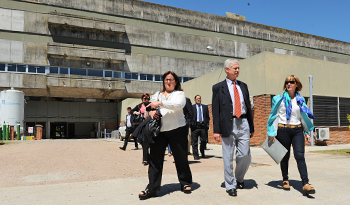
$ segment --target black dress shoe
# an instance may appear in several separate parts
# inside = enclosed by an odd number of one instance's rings
[[[231,196],[237,196],[237,192],[236,189],[229,189],[231,190],[226,190],[227,193]]]
[[[237,180],[237,189],[244,189],[244,181],[242,182],[238,182]]]
[[[123,147],[119,147],[120,149],[125,151],[125,148]]]
[[[206,155],[203,153],[205,152],[201,153],[202,158],[206,158]]]
[[[194,156],[194,160],[200,160],[200,157],[198,156]]]
[[[138,147],[135,147],[134,150],[138,150]]]

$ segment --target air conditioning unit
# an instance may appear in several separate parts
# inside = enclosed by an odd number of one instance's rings
[[[329,141],[330,137],[329,136],[329,128],[316,128],[316,134],[317,132],[316,140],[319,141]]]

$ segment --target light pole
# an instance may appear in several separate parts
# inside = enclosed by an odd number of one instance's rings
[[[218,56],[219,54],[219,56],[223,63],[224,63],[224,61],[220,55],[213,47],[209,46],[208,46],[205,48],[209,51],[215,51]],[[219,81],[223,70],[221,70],[218,80]],[[225,70],[225,67],[224,68]]]

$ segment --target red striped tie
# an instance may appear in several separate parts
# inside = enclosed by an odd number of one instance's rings
[[[241,103],[239,94],[238,90],[236,86],[236,82],[234,80],[233,82],[234,86],[233,86],[235,102],[235,115],[238,119],[241,115]]]

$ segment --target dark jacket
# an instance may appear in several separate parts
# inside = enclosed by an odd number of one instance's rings
[[[221,82],[216,84],[212,88],[213,95],[212,98],[212,111],[213,117],[214,133],[221,133],[222,137],[229,137],[232,131],[233,127],[232,120],[233,122],[233,106],[229,90],[227,84],[225,80]],[[241,88],[244,100],[247,110],[246,114],[250,129],[250,133],[254,133],[254,127],[250,101],[249,98],[249,93],[248,88],[246,84],[242,82],[237,80],[237,83]]]
[[[192,125],[193,111],[191,101],[190,99],[186,97],[186,104],[184,108],[183,107],[183,112],[185,116],[186,122],[187,127],[190,127]]]
[[[131,110],[131,114],[132,114],[136,111],[137,112],[139,112],[141,108],[141,106],[143,103],[146,107],[149,103],[150,105],[150,102],[143,102],[137,105]],[[149,107],[150,108],[146,108],[146,111],[150,111],[151,108]]]
[[[209,128],[209,124],[210,120],[208,106],[202,104],[203,116],[203,120],[206,130],[210,129]],[[197,116],[197,108],[195,103],[194,105],[192,105],[193,110],[192,127],[191,129],[194,130],[196,128]]]

